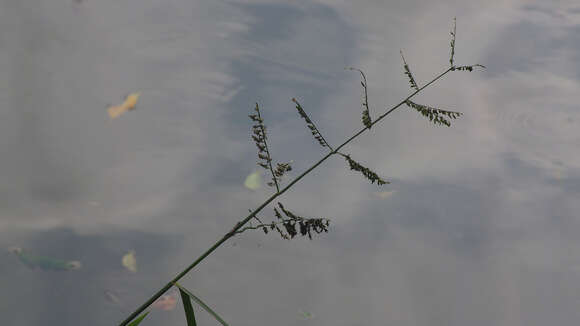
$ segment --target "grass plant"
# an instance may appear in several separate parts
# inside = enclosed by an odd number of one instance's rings
[[[299,216],[285,207],[282,203],[277,202],[278,206],[273,208],[275,218],[270,222],[265,222],[256,215],[330,157],[336,155],[343,157],[346,161],[350,169],[359,172],[372,183],[376,182],[379,187],[390,183],[371,170],[352,158],[350,154],[339,151],[345,146],[364,132],[379,122],[396,109],[404,105],[428,118],[430,122],[439,125],[451,126],[450,119],[456,119],[461,116],[461,112],[449,111],[410,101],[414,96],[450,72],[459,71],[473,71],[475,67],[486,68],[482,65],[477,64],[466,66],[454,66],[456,26],[455,18],[451,34],[451,43],[450,66],[421,87],[414,78],[401,50],[404,73],[408,78],[413,92],[407,97],[373,120],[370,113],[366,76],[362,70],[351,67],[344,68],[357,71],[361,74],[363,91],[362,114],[362,122],[364,127],[341,144],[334,148],[323,136],[320,130],[310,118],[299,102],[294,98],[290,101],[294,103],[300,117],[304,119],[315,140],[328,151],[325,156],[283,187],[281,186],[282,178],[286,172],[291,171],[291,162],[284,162],[273,165],[273,159],[267,141],[267,131],[259,104],[255,104],[254,113],[248,116],[254,123],[251,137],[254,141],[258,150],[258,161],[257,165],[269,171],[271,176],[271,181],[266,184],[271,187],[275,188],[275,192],[258,207],[250,211],[248,215],[236,223],[232,229],[226,233],[186,268],[169,281],[124,320],[119,325],[124,326],[134,320],[140,322],[146,315],[140,315],[156,300],[172,287],[176,286],[180,290],[188,325],[196,325],[191,299],[208,312],[222,324],[227,325],[218,315],[188,290],[182,287],[178,282],[196,266],[216,249],[229,239],[246,231],[255,230],[260,230],[266,233],[275,230],[283,239],[290,240],[298,235],[307,236],[312,239],[313,233],[327,232],[331,220],[327,218],[312,218]],[[254,220],[258,223],[254,226],[250,220]]]

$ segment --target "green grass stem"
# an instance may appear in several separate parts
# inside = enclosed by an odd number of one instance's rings
[[[232,230],[227,233],[193,262],[158,291],[154,294],[123,321],[118,325],[125,326],[159,298],[177,282],[222,244],[235,234],[235,232],[249,221],[259,212],[270,203],[299,181],[305,176],[346,145],[365,131],[370,129],[371,126],[376,124],[393,111],[405,103],[418,93],[442,77],[449,72],[455,67],[450,67],[420,88],[386,112],[373,121],[368,128],[366,127],[356,133],[335,149],[329,153],[293,180],[285,187],[274,194],[242,220],[236,224]]]

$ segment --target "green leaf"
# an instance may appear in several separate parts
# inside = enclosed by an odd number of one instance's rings
[[[180,291],[181,297],[183,304],[186,317],[187,323],[188,326],[196,326],[195,314],[194,313],[190,298],[189,297],[180,287]]]
[[[219,322],[223,325],[225,326],[229,326],[223,319],[196,296],[190,292],[190,291],[183,287],[178,283],[177,282],[173,284],[179,288],[183,298],[184,293],[192,300],[196,302],[196,303],[210,314]]]
[[[146,312],[140,316],[138,317],[130,323],[129,322],[128,326],[135,326],[139,325],[144,318],[149,314],[149,310],[148,312]]]
[[[37,267],[43,270],[60,270],[58,271],[76,270],[82,267],[82,263],[79,261],[67,261],[63,260],[55,259],[48,257],[34,255],[17,247],[13,247],[9,250],[18,256],[19,260],[28,267],[33,269]]]

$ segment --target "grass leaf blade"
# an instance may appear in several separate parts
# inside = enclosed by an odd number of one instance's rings
[[[184,292],[181,287],[179,287],[182,301],[184,308],[185,313],[188,326],[197,326],[193,309],[190,298],[187,293]]]
[[[139,325],[142,321],[149,313],[149,311],[143,314],[127,325],[130,326],[135,326]]]
[[[183,293],[184,293],[201,307],[214,317],[220,323],[225,326],[229,326],[223,319],[208,306],[200,299],[188,290],[177,283],[174,284],[179,288],[182,295],[183,297]]]

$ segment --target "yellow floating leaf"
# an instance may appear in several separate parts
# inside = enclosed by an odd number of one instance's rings
[[[132,272],[137,272],[137,263],[134,250],[130,250],[129,252],[122,257],[122,265],[127,269]]]
[[[108,109],[108,113],[111,119],[117,118],[117,117],[121,115],[127,111],[134,110],[136,106],[137,101],[140,95],[140,93],[130,93],[126,98],[123,103],[117,106],[110,106]]]
[[[256,171],[246,177],[244,184],[245,187],[252,190],[256,190],[260,188],[261,186],[261,177],[260,172]]]

